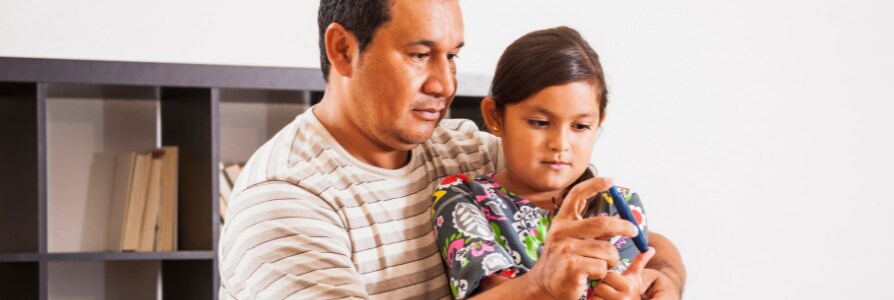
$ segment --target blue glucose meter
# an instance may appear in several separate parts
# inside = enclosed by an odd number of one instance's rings
[[[635,245],[640,252],[647,252],[649,248],[647,242],[646,238],[640,227],[627,204],[626,201],[616,187],[614,185],[609,189],[609,193],[613,201],[611,201],[617,210],[619,215],[624,219],[629,221],[636,225],[637,231],[637,235],[632,239]]]

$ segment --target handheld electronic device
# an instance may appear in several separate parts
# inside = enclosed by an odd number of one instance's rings
[[[613,199],[611,201],[617,210],[619,215],[624,219],[629,221],[636,225],[637,231],[637,235],[632,239],[637,248],[641,252],[647,252],[649,248],[647,242],[646,238],[640,227],[623,197],[616,187],[612,186],[609,190],[609,193]]]

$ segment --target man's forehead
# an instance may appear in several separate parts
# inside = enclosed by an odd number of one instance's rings
[[[463,23],[458,1],[454,0],[397,0],[391,3],[391,20],[380,29],[385,31],[402,46],[411,46],[418,45],[432,47],[446,47],[453,48],[463,46]]]

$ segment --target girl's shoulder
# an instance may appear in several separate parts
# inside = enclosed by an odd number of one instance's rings
[[[441,180],[433,195],[434,199],[433,208],[436,208],[441,203],[440,199],[449,199],[464,198],[465,200],[477,203],[487,198],[491,198],[498,194],[493,191],[499,189],[499,184],[494,181],[492,177],[493,173],[487,174],[472,178],[463,174],[459,174],[448,176]]]
[[[477,177],[471,178],[464,174],[459,174],[448,176],[441,180],[436,190],[442,190],[449,189],[454,187],[462,189],[466,189],[470,190],[475,187],[492,188],[497,185],[493,178],[493,172],[488,174],[482,175]]]

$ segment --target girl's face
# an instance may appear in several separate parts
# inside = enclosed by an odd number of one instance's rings
[[[597,100],[597,90],[595,85],[584,82],[574,82],[562,85],[547,87],[521,102],[505,105],[499,123],[491,126],[491,130],[497,135],[502,137],[504,154],[510,183],[507,188],[518,194],[536,194],[548,192],[560,192],[576,180],[585,170],[589,163],[596,135],[602,120]],[[500,130],[492,130],[496,126]]]

